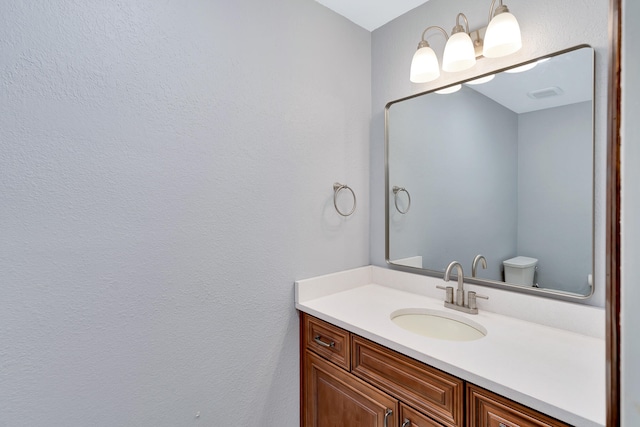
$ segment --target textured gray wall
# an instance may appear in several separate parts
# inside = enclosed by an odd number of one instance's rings
[[[456,12],[463,11],[469,19],[471,30],[486,25],[489,3],[467,0],[460,0],[453,6],[448,0],[432,0],[372,32],[372,105],[371,170],[371,263],[384,267],[385,228],[384,213],[384,107],[388,102],[478,75],[584,43],[592,46],[596,52],[595,138],[596,174],[595,197],[595,241],[596,253],[595,272],[596,294],[588,303],[604,307],[604,238],[606,163],[606,138],[608,35],[608,0],[591,0],[587,2],[578,0],[534,2],[512,1],[508,3],[510,10],[518,18],[523,36],[523,48],[515,54],[504,58],[480,60],[472,69],[459,73],[443,73],[439,80],[426,84],[414,84],[409,81],[409,72],[411,59],[423,30],[429,25],[442,25],[448,30],[454,24]],[[444,38],[436,32],[428,40],[441,59],[444,45]]]
[[[592,273],[592,207],[593,185],[592,102],[584,102],[576,104],[532,112],[519,115],[518,162],[518,239],[516,255],[530,256],[538,259],[537,281],[540,286],[584,295],[589,293],[588,275]]]
[[[480,252],[488,258],[487,270],[481,270],[479,276],[502,281],[501,262],[517,250],[517,156],[518,120],[516,114],[481,94],[465,86],[458,92],[446,95],[431,94],[392,105],[389,110],[390,164],[390,184],[405,186],[413,196],[411,210],[405,215],[398,214],[393,204],[390,210],[392,260],[421,254],[424,268],[443,271],[452,260],[459,260],[466,269],[471,267],[473,258]]]
[[[0,1],[0,373],[0,426],[293,426],[299,424],[298,318],[293,305],[293,281],[298,279],[369,264],[369,202],[370,34],[311,0],[160,1],[155,0],[119,1]],[[335,180],[350,184],[358,196],[358,211],[345,221],[332,208],[332,186]]]

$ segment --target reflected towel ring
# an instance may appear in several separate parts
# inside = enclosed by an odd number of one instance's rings
[[[406,214],[409,210],[411,206],[411,197],[409,193],[406,189],[402,187],[394,186],[392,190],[394,194],[394,202],[395,206],[399,213],[404,214]],[[407,195],[408,199],[408,205],[406,209],[404,211],[399,208],[398,203],[398,193],[399,193],[404,191]]]
[[[334,206],[336,210],[341,216],[345,217],[349,216],[353,214],[356,208],[356,196],[353,190],[348,186],[337,182],[333,184],[334,194],[333,200],[334,202]],[[345,214],[338,208],[337,203],[337,197],[339,192],[343,190],[344,188],[350,191],[353,197],[353,206],[351,210]]]

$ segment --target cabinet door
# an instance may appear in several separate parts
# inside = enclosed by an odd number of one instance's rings
[[[332,364],[324,360],[310,351],[306,351],[304,361],[304,395],[303,400],[305,408],[303,410],[304,418],[303,427],[398,427],[397,421],[398,413],[398,401]]]

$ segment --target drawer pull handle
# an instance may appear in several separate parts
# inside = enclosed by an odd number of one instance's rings
[[[384,422],[384,427],[388,427],[388,419],[393,413],[394,412],[390,409],[387,409],[385,413]]]
[[[329,343],[327,343],[321,340],[321,336],[319,335],[318,335],[314,337],[314,341],[318,344],[324,347],[330,348],[334,348],[335,347],[335,343],[336,342],[332,341]]]
[[[499,423],[499,427],[509,427],[509,426],[501,422]]]
[[[411,423],[412,422],[408,419],[405,419],[401,427],[410,427]]]

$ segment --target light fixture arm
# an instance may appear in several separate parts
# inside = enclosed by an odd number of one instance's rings
[[[444,36],[447,41],[449,37],[447,33],[442,27],[436,26],[429,26],[424,30],[422,34],[420,44],[419,42],[418,49],[419,49],[423,47],[428,47],[429,45],[427,41],[425,39],[426,33],[431,29],[435,29],[441,31]]]
[[[465,14],[463,13],[458,13],[457,17],[456,18],[456,25],[453,29],[452,31],[452,35],[459,32],[465,32],[468,34],[470,33],[468,20]],[[464,20],[466,28],[466,32],[464,27],[460,24],[460,18],[461,16]]]
[[[490,7],[489,15],[488,19],[488,23],[490,23],[494,16],[504,12],[509,12],[508,7],[503,4],[503,0],[499,0],[499,5],[497,9],[495,9],[495,13],[494,14],[494,9],[496,1],[497,0],[492,0]]]

